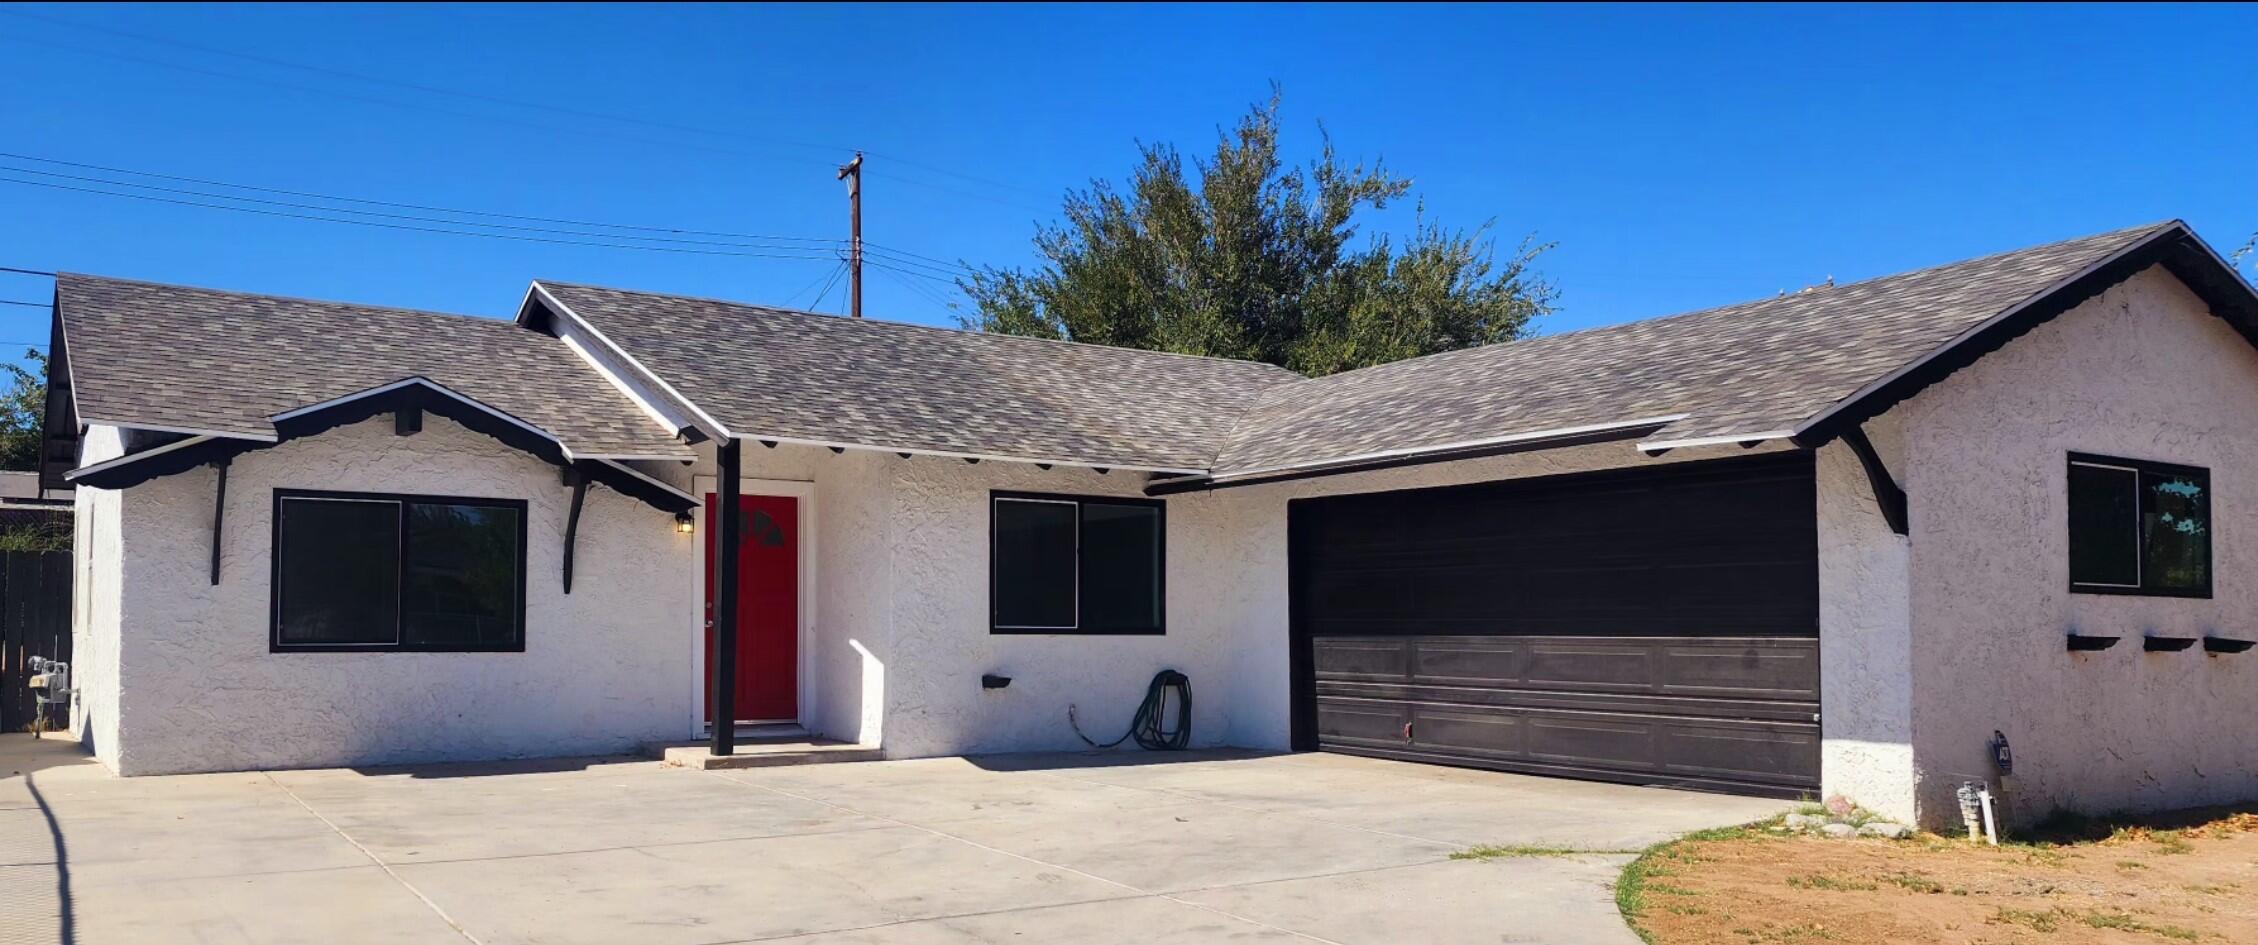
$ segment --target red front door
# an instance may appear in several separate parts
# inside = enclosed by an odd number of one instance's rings
[[[789,496],[741,495],[737,668],[734,702],[738,721],[790,721],[798,718],[797,686],[799,606],[798,500]],[[720,531],[717,494],[708,493],[705,498],[707,714],[709,725],[712,720],[712,667],[714,663],[714,599],[717,586],[716,565]]]

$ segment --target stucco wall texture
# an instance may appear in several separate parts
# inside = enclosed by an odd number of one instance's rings
[[[116,768],[119,728],[119,695],[120,608],[122,604],[121,492],[79,488],[74,497],[73,630],[71,727],[95,757]],[[81,455],[83,464],[103,462],[123,454],[124,444],[121,431],[112,425],[91,425],[82,440]]]
[[[1232,593],[1232,561],[1218,556],[1230,533],[1209,502],[1196,498],[1169,503],[1166,537],[1167,632],[1161,636],[997,635],[989,633],[989,499],[994,489],[1096,496],[1141,496],[1144,478],[1138,474],[996,462],[968,464],[956,459],[855,450],[836,455],[822,448],[746,444],[741,469],[748,493],[760,490],[758,479],[814,483],[816,532],[810,693],[803,693],[803,723],[822,736],[883,746],[888,757],[1082,748],[1066,718],[1071,703],[1091,736],[1107,741],[1122,734],[1153,673],[1173,667],[1193,679],[1195,745],[1231,744],[1235,658],[1232,624],[1215,618],[1216,600]],[[644,469],[685,488],[717,472],[710,443],[694,465]],[[989,672],[1014,678],[1004,690],[983,690],[979,678]]]
[[[589,489],[580,532],[573,594],[561,588],[562,537],[570,498],[555,468],[434,415],[416,436],[397,437],[387,416],[237,458],[230,472],[219,585],[208,583],[215,473],[208,469],[162,478],[125,491],[81,490],[82,502],[118,502],[123,540],[116,702],[89,692],[97,753],[123,775],[618,752],[680,733],[688,651],[679,628],[694,565],[692,537],[675,534],[670,516],[601,487]],[[528,500],[526,645],[523,653],[269,653],[272,496],[277,487],[521,499]],[[107,633],[98,620],[88,625],[93,637]]]
[[[1910,501],[1911,729],[1923,821],[1957,820],[1951,792],[1964,776],[1990,772],[1986,744],[1995,728],[2009,736],[2015,756],[2014,816],[2028,820],[2056,807],[2087,811],[2155,809],[2258,797],[2258,654],[2146,653],[2141,635],[2258,637],[2258,353],[2170,274],[2152,268],[2040,327],[1899,407]],[[2066,455],[2070,450],[2207,467],[2211,472],[2214,596],[2209,599],[2074,594],[2068,591]],[[2068,654],[2063,637],[2072,631],[2127,638],[2111,650]]]
[[[1835,442],[1818,451],[1816,474],[1820,582],[1822,794],[1846,796],[1885,816],[1908,820],[1916,816],[1912,723],[1911,634],[1908,575],[1909,539],[1889,530],[1861,464],[1846,444]],[[1893,414],[1867,424],[1869,439],[1889,470],[1903,469],[1902,438]]]
[[[988,502],[991,489],[1097,496],[1141,496],[1145,478],[1139,474],[949,459],[789,446],[743,448],[745,478],[813,481],[817,494],[815,693],[804,715],[810,728],[829,737],[882,745],[889,757],[1083,748],[1066,719],[1073,704],[1087,734],[1103,742],[1121,736],[1153,673],[1173,667],[1192,679],[1194,744],[1283,749],[1290,736],[1287,589],[1287,502],[1303,497],[1443,485],[1747,455],[1737,447],[1679,450],[1654,459],[1618,443],[1172,497],[1167,500],[1166,633],[1160,636],[994,635],[988,631]],[[642,467],[685,488],[715,472],[710,443],[694,466]],[[982,690],[983,672],[1013,677],[1006,690]]]
[[[1911,497],[1912,539],[1888,532],[1858,461],[1838,442],[1819,451],[1817,508],[1780,511],[1819,516],[1824,787],[1891,815],[1948,824],[1960,778],[1988,773],[1986,742],[1995,728],[2007,732],[2018,756],[2013,814],[2174,806],[2258,796],[2258,654],[2142,653],[2135,640],[2095,655],[2065,653],[2066,632],[2258,637],[2258,354],[2169,275],[2152,270],[2057,318],[1866,426]],[[701,536],[676,535],[665,515],[600,487],[589,492],[574,595],[562,595],[558,570],[568,493],[551,467],[437,417],[418,436],[398,437],[382,419],[240,457],[231,472],[221,586],[206,583],[212,472],[165,477],[127,491],[80,490],[76,723],[99,757],[125,774],[610,752],[692,734],[700,716]],[[803,722],[823,735],[882,746],[890,757],[1081,748],[1065,718],[1071,703],[1094,738],[1118,737],[1154,671],[1175,667],[1193,679],[1195,744],[1282,748],[1290,737],[1286,528],[1292,499],[1744,456],[1738,447],[1680,449],[1654,459],[1615,443],[1171,497],[1167,503],[1167,634],[1159,636],[995,635],[988,632],[988,496],[995,488],[1096,496],[1140,496],[1142,475],[804,447],[744,447],[745,477],[813,483],[813,587]],[[519,654],[268,654],[270,495],[277,486],[529,499],[527,652]],[[2077,595],[2067,592],[2065,453],[2074,450],[2207,466],[2213,471],[2216,597],[2208,600]],[[695,464],[635,464],[686,490],[716,471],[710,442]],[[114,429],[90,430],[85,463],[119,452]],[[982,690],[981,673],[1012,676],[1009,689]]]

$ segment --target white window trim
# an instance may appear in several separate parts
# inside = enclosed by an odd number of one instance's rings
[[[1004,502],[1061,505],[1067,506],[1075,510],[1072,518],[1074,529],[1073,552],[1074,573],[1071,586],[1074,620],[1066,625],[1022,625],[997,623],[991,612],[990,630],[1033,631],[1080,631],[1079,604],[1081,545],[1081,502],[1076,500],[1037,498],[1014,496],[992,496],[990,560],[991,581],[990,598],[992,607],[1000,592],[1000,579],[993,562],[1000,534],[994,508]]]
[[[2141,525],[2141,484],[2142,470],[2138,467],[2073,459],[2069,465],[2081,467],[2119,471],[2130,474],[2131,478],[2133,516],[2132,521],[2135,574],[2135,581],[2129,584],[2087,581],[2073,581],[2074,586],[2086,587],[2130,589],[2138,590],[2145,587],[2144,555],[2142,546]]]

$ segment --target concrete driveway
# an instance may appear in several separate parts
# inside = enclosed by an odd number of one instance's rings
[[[0,943],[556,943],[692,945],[732,942],[910,943],[1053,942],[1089,945],[1213,942],[1460,943],[1539,942],[1636,945],[1614,910],[1610,884],[1630,851],[1685,831],[1758,819],[1785,807],[1778,802],[1445,769],[1336,756],[1238,753],[1000,756],[704,772],[628,760],[116,779],[60,742],[0,735],[0,786]],[[1539,845],[1608,852],[1453,861],[1449,855],[1472,844]]]

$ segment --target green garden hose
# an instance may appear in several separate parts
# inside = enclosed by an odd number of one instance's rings
[[[1133,737],[1146,750],[1185,750],[1190,742],[1191,696],[1188,677],[1180,672],[1170,669],[1161,671],[1154,676],[1127,732],[1119,738],[1102,744],[1092,739],[1081,730],[1076,715],[1076,705],[1070,704],[1068,712],[1070,724],[1078,737],[1093,748],[1110,750]],[[1176,725],[1172,730],[1165,727],[1167,695],[1172,691],[1176,694]]]

